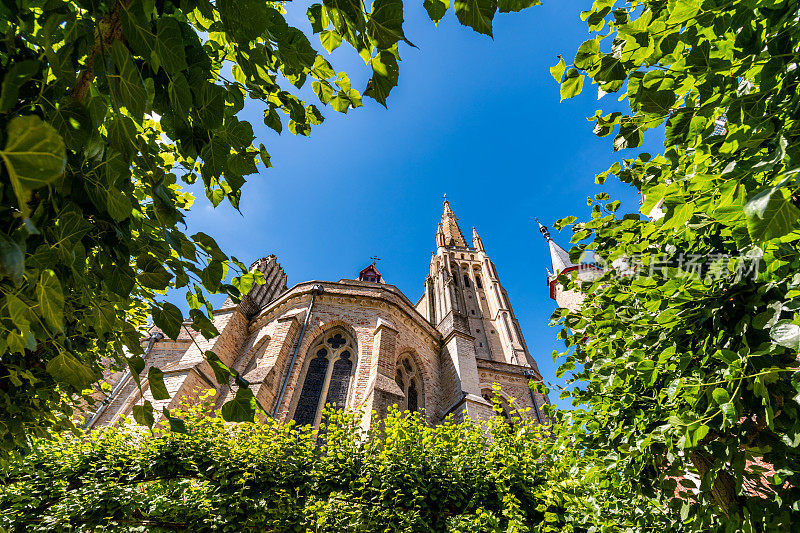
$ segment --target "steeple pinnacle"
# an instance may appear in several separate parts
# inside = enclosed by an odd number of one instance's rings
[[[542,224],[541,223],[538,218],[535,218],[536,221],[539,227],[539,229],[546,241],[551,242],[552,238],[547,227]]]
[[[445,238],[441,222],[437,225],[436,239],[436,243],[437,247],[444,246],[445,246]]]
[[[547,227],[542,224],[537,218],[536,220],[540,231],[549,245],[553,274],[557,274],[563,270],[570,267],[575,266],[571,261],[568,252],[563,248],[554,242]]]
[[[467,247],[467,245],[463,235],[459,227],[457,218],[453,212],[445,195],[443,212],[441,220],[441,224],[445,238],[445,244],[449,246],[454,246]]]
[[[480,251],[485,251],[484,248],[481,237],[479,235],[475,227],[473,225],[472,232],[472,237],[473,247]]]

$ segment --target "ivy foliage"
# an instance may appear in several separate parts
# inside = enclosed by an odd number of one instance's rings
[[[640,213],[617,215],[620,204],[604,192],[587,200],[593,206],[590,220],[576,223],[575,216],[560,220],[559,228],[572,225],[573,260],[590,248],[610,267],[594,283],[564,274],[563,283],[587,295],[579,311],[559,310],[554,316],[569,347],[559,373],[570,373],[575,411],[561,414],[576,440],[647,495],[672,496],[678,482],[692,493],[671,503],[685,528],[692,531],[795,531],[800,513],[800,373],[797,369],[800,344],[800,232],[799,216],[800,104],[800,3],[770,0],[697,0],[633,1],[597,0],[583,15],[593,36],[579,47],[571,67],[562,60],[551,70],[565,98],[576,95],[591,81],[601,94],[620,92],[630,111],[594,114],[595,134],[613,138],[613,150],[640,147],[648,129],[665,131],[664,153],[622,159],[596,177],[599,184],[611,175],[636,188],[644,197]]]
[[[420,416],[391,410],[383,423],[377,423],[366,433],[360,430],[360,413],[329,412],[321,432],[274,423],[226,423],[220,416],[208,416],[211,402],[203,402],[174,415],[186,426],[181,434],[158,427],[153,434],[140,427],[114,428],[36,442],[33,453],[6,469],[0,491],[0,525],[10,530],[133,531],[149,530],[234,531],[437,531],[468,532],[587,531],[601,520],[614,530],[656,523],[659,514],[630,508],[612,492],[598,499],[600,484],[566,478],[571,462],[580,460],[580,454],[566,447],[560,454],[541,454],[553,442],[542,427],[513,415],[510,424],[499,415],[489,421],[451,421],[431,429]]]
[[[28,437],[69,426],[74,400],[87,396],[107,365],[130,370],[138,384],[143,366],[140,343],[148,315],[169,337],[176,338],[186,318],[207,338],[215,336],[208,294],[225,292],[236,301],[262,279],[258,272],[249,273],[242,262],[225,254],[208,234],[186,234],[180,229],[195,198],[183,188],[200,180],[206,197],[215,207],[225,201],[238,208],[246,178],[271,165],[267,147],[255,141],[252,124],[239,118],[246,102],[262,106],[264,123],[275,131],[305,136],[325,119],[318,104],[342,113],[361,106],[363,94],[383,104],[398,81],[399,42],[409,43],[403,29],[403,1],[326,0],[307,9],[307,18],[328,53],[345,41],[360,54],[373,74],[362,92],[313,47],[306,33],[289,23],[285,3],[262,0],[17,0],[0,3],[0,257],[0,457],[26,446]],[[495,11],[518,11],[536,0],[455,2],[454,11],[462,23],[489,35]],[[168,289],[184,289],[190,309],[188,318],[163,298]],[[425,0],[435,22],[445,14],[449,3]],[[309,82],[319,103],[304,102],[300,95]],[[160,372],[148,375],[152,390],[163,390]]]

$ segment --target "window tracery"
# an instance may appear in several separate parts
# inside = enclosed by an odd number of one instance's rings
[[[355,365],[356,345],[348,334],[339,330],[327,333],[318,339],[307,353],[314,356],[308,361],[301,391],[294,412],[293,418],[298,425],[307,425],[318,426],[325,406],[329,404],[336,409],[343,409],[346,405]]]
[[[399,358],[396,366],[395,381],[402,391],[404,395],[403,401],[399,406],[402,411],[407,410],[414,413],[424,407],[424,400],[422,395],[423,387],[423,381],[422,376],[417,366],[414,362],[410,354],[404,354]]]

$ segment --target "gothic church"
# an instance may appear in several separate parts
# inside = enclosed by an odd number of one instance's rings
[[[361,271],[357,279],[301,282],[288,289],[287,277],[274,255],[258,260],[250,268],[262,270],[267,283],[254,287],[238,305],[228,299],[212,316],[220,335],[208,340],[185,324],[179,339],[168,339],[155,326],[143,343],[146,365],[161,368],[171,399],[157,401],[151,396],[146,380],[142,380],[143,395],[128,372],[108,376],[113,389],[107,400],[88,418],[87,426],[94,427],[115,423],[121,415],[131,416],[133,407],[149,399],[157,413],[207,389],[215,389],[218,409],[236,394],[236,384],[219,385],[202,353],[209,349],[247,381],[261,406],[277,419],[318,426],[325,405],[364,409],[364,428],[374,422],[372,411],[379,419],[390,405],[423,413],[430,424],[438,424],[448,416],[481,418],[493,415],[492,388],[499,385],[503,410],[518,409],[527,417],[544,423],[546,397],[529,389],[528,381],[543,379],[528,348],[506,292],[475,228],[469,245],[446,199],[422,297],[414,304],[395,286],[385,283],[374,263]]]

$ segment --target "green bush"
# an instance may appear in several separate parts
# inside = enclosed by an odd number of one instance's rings
[[[133,425],[39,440],[30,455],[10,466],[0,487],[1,526],[11,531],[110,531],[209,530],[308,531],[588,531],[588,524],[628,518],[612,517],[590,503],[596,483],[587,483],[564,468],[571,463],[574,471],[579,454],[564,447],[559,455],[552,453],[559,442],[548,429],[514,415],[509,423],[499,416],[487,421],[448,422],[436,427],[427,426],[420,416],[393,410],[367,433],[360,429],[360,413],[330,411],[321,432],[277,423],[230,423],[209,412],[210,403],[203,402],[182,412],[181,433],[158,426],[152,431]]]

